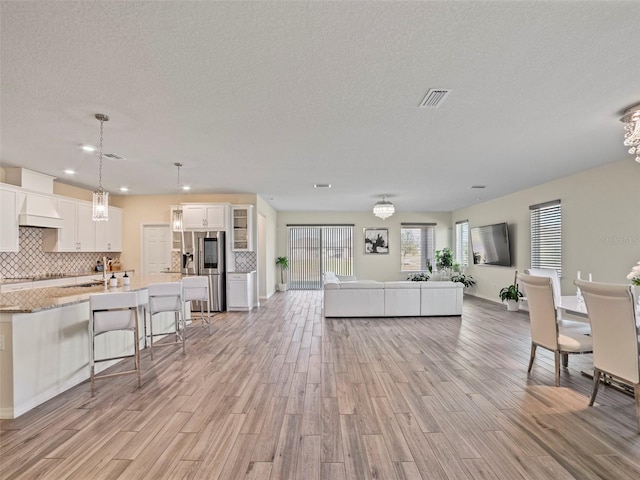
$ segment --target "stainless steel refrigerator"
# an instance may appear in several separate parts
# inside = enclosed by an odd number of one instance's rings
[[[207,276],[209,281],[210,299],[210,305],[211,311],[226,311],[226,286],[225,263],[225,232],[214,231],[188,232],[184,231],[182,235],[182,274]],[[192,305],[192,310],[200,310],[201,306],[196,304]]]

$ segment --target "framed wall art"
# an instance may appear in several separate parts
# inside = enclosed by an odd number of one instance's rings
[[[364,228],[364,254],[389,254],[388,233],[388,228]]]

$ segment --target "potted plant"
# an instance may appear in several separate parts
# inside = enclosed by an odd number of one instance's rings
[[[466,287],[471,287],[475,286],[476,283],[472,276],[461,272],[456,274],[455,274],[451,277],[451,281],[454,282],[461,283]]]
[[[453,251],[449,248],[444,248],[441,250],[437,250],[435,253],[436,264],[439,270],[446,268],[452,268],[454,264],[453,255]]]
[[[288,269],[289,267],[288,257],[284,256],[280,256],[282,257],[277,257],[275,264],[280,270],[281,281],[278,286],[278,290],[283,292],[287,290],[287,284],[285,280],[284,271]]]
[[[499,296],[503,302],[507,301],[507,311],[519,311],[519,300],[523,297],[523,293],[519,289],[517,284],[513,284],[502,288],[499,292]]]

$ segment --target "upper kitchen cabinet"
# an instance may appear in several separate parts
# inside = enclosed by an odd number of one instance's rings
[[[73,200],[60,199],[58,201],[58,212],[63,221],[62,228],[56,229],[45,229],[43,232],[43,250],[50,252],[91,252],[95,251],[95,227],[92,218],[92,204]]]
[[[231,239],[233,251],[253,251],[253,205],[234,205],[232,208],[232,226],[231,231],[232,239]]]
[[[122,226],[122,209],[109,206],[109,216],[108,221],[93,222],[95,226],[95,251],[100,252],[122,252],[122,235],[123,231]]]
[[[183,230],[194,230],[227,231],[227,226],[226,220],[227,216],[226,213],[228,209],[228,205],[222,204],[186,204],[182,206],[183,212]]]
[[[0,186],[0,216],[2,219],[2,226],[0,229],[0,252],[18,252],[19,250],[18,206],[20,193],[16,190]]]

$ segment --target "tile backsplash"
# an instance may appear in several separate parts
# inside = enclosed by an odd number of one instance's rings
[[[235,252],[235,270],[238,271],[246,271],[244,272],[252,271],[257,269],[257,256],[256,252],[250,251],[245,252]]]
[[[35,227],[19,227],[19,252],[0,252],[0,275],[4,278],[13,278],[37,276],[52,274],[82,272],[92,271],[96,264],[97,260],[102,260],[103,256],[112,257],[118,257],[119,253],[109,252],[89,252],[85,253],[65,252],[44,252],[42,248],[43,229]]]

